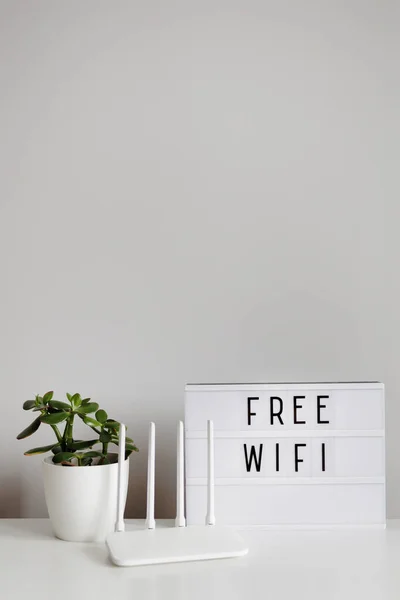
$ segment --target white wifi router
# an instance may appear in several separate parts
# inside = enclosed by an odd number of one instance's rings
[[[214,503],[214,445],[212,421],[208,421],[207,432],[208,464],[207,489],[207,512],[204,526],[187,526],[184,514],[184,465],[183,422],[178,423],[177,450],[177,514],[174,528],[156,528],[154,517],[155,469],[155,424],[150,422],[149,440],[147,495],[147,516],[144,529],[125,532],[123,513],[123,496],[122,465],[125,458],[125,425],[121,424],[120,429],[117,518],[114,532],[107,537],[106,541],[111,561],[118,566],[136,566],[237,557],[247,554],[248,548],[238,533],[229,527],[215,526]]]

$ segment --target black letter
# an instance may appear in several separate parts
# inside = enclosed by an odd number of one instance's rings
[[[276,443],[276,471],[279,472],[279,443]]]
[[[294,396],[293,400],[294,406],[294,424],[306,424],[306,421],[297,420],[297,410],[303,407],[302,405],[298,405],[297,402],[298,399],[305,399],[305,396]]]
[[[262,456],[263,446],[263,444],[260,444],[259,454],[257,459],[254,446],[251,446],[250,457],[251,458],[248,457],[247,448],[247,444],[244,444],[245,459],[247,472],[251,471],[252,462],[254,458],[254,460],[257,473],[258,472],[260,472]]]
[[[283,409],[283,402],[281,398],[279,397],[270,397],[270,424],[273,425],[274,423],[274,417],[277,416],[280,422],[282,426],[284,423],[281,417],[281,416]],[[273,406],[274,404],[274,400],[278,400],[280,404],[280,407],[278,412],[274,412]]]
[[[248,422],[249,427],[251,424],[251,416],[256,416],[256,413],[252,412],[251,411],[251,401],[254,400],[259,400],[259,398],[257,397],[248,397],[247,400],[247,404]]]
[[[306,444],[302,443],[298,444],[296,442],[295,447],[295,472],[298,472],[298,464],[305,461],[302,460],[304,459],[299,459],[298,454],[298,448],[301,447],[306,447]]]
[[[325,457],[326,459],[325,452],[325,443],[322,443],[322,471],[325,472],[326,468],[326,462]]]
[[[326,405],[321,404],[320,401],[322,399],[327,399],[330,397],[327,395],[320,395],[322,396],[317,396],[317,420],[318,424],[329,424],[329,421],[325,421],[321,420],[321,416],[320,412],[322,408],[327,408]]]

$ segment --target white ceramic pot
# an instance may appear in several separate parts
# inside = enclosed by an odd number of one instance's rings
[[[104,541],[108,533],[114,530],[117,506],[117,482],[118,464],[100,465],[80,467],[70,467],[53,464],[51,456],[44,459],[43,464],[45,498],[52,527],[55,535],[62,540],[83,542]],[[129,458],[124,462],[123,469],[124,493],[123,497],[125,506],[128,484]]]

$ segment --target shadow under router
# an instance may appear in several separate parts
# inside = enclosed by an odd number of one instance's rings
[[[238,533],[229,527],[215,526],[214,505],[214,452],[213,423],[208,421],[207,432],[208,464],[207,489],[207,514],[204,526],[186,526],[184,514],[184,464],[183,441],[183,423],[179,421],[177,444],[177,515],[174,528],[156,528],[154,517],[155,444],[155,424],[150,422],[149,440],[147,495],[147,516],[145,529],[137,529],[126,533],[123,518],[122,485],[122,465],[124,460],[125,440],[125,426],[121,424],[120,431],[118,482],[118,505],[115,531],[107,537],[106,543],[112,562],[119,566],[137,566],[238,557],[247,554],[248,548]]]

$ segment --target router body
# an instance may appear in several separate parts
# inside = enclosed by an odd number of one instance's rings
[[[216,525],[211,527],[206,526],[173,527],[164,529],[159,527],[152,530],[144,529],[122,533],[117,531],[109,535],[106,541],[112,562],[119,566],[139,566],[155,564],[185,562],[237,557],[245,555],[248,550],[240,536],[232,529]]]

